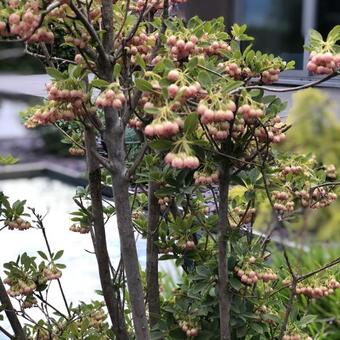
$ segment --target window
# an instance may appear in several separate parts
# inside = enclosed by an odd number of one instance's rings
[[[303,47],[304,39],[301,27],[302,5],[302,0],[245,0],[241,1],[237,1],[236,17],[236,21],[248,24],[248,34],[256,38],[254,48],[264,52],[273,53],[281,57],[285,60],[295,60],[297,69],[303,69]]]
[[[235,7],[234,14],[234,21],[247,24],[249,34],[254,36],[256,39],[254,47],[266,52],[271,52],[281,57],[285,60],[296,60],[295,70],[283,72],[280,78],[280,82],[284,84],[295,84],[305,82],[318,77],[309,75],[306,69],[309,54],[303,48],[304,41],[307,41],[309,29],[314,28],[320,32],[325,38],[327,34],[335,25],[340,24],[340,1],[328,0],[278,0],[274,1],[268,0],[234,0]],[[339,87],[340,83],[339,76],[327,82],[327,86]]]
[[[223,15],[228,26],[235,22],[248,25],[248,34],[256,38],[253,48],[266,52],[273,53],[281,57],[285,60],[295,60],[295,70],[283,72],[280,78],[281,84],[293,84],[302,83],[318,77],[310,75],[306,70],[309,54],[303,48],[304,43],[307,41],[309,29],[314,28],[318,30],[325,38],[327,34],[335,25],[340,24],[340,0],[220,0],[209,0],[207,5],[207,0],[191,0],[181,7],[180,14],[187,18],[197,14],[204,19],[210,19],[218,16]],[[327,82],[327,86],[331,86],[340,87],[340,80],[338,76]]]

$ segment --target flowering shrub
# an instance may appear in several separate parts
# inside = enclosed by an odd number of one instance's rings
[[[187,22],[169,15],[169,11],[178,1],[144,1],[130,2],[105,0],[89,1],[1,1],[0,32],[4,39],[21,39],[28,43],[27,52],[45,59],[52,82],[46,85],[47,96],[43,103],[22,113],[27,127],[54,124],[70,143],[70,152],[75,155],[86,154],[89,186],[74,197],[80,211],[74,213],[71,231],[92,235],[103,295],[112,326],[109,332],[102,311],[97,315],[90,305],[84,327],[82,309],[78,310],[76,320],[72,310],[65,300],[67,312],[61,322],[49,319],[26,334],[31,337],[67,338],[70,325],[73,338],[91,338],[87,330],[95,331],[97,338],[106,338],[111,331],[117,339],[147,339],[152,338],[245,339],[311,339],[305,328],[309,322],[308,315],[292,312],[296,297],[321,298],[334,294],[339,285],[336,277],[328,271],[339,262],[339,258],[307,274],[296,262],[293,266],[286,245],[280,245],[286,266],[276,268],[270,261],[269,243],[273,232],[288,232],[290,220],[306,216],[310,210],[331,205],[336,199],[336,170],[320,166],[313,156],[279,153],[272,146],[285,142],[290,126],[279,116],[286,106],[279,97],[266,94],[273,88],[265,86],[278,80],[280,72],[294,68],[294,63],[252,49],[252,38],[246,34],[246,26],[234,24],[227,34],[222,18],[204,22],[195,16]],[[21,256],[21,262],[9,264],[6,282],[19,300],[27,293],[30,298],[22,308],[36,304],[31,296],[42,280],[60,279],[60,272],[55,261],[58,254],[50,254],[49,262],[38,266],[34,259]],[[313,86],[339,74],[338,45],[340,26],[335,26],[325,41],[313,30],[308,48],[313,51],[308,68],[313,72],[328,76],[309,85]],[[183,266],[182,282],[170,298],[160,296],[158,260],[174,259],[177,266]],[[110,263],[105,236],[106,215],[116,214],[122,254],[121,264],[115,270]],[[264,235],[255,236],[253,228],[258,206],[264,199],[269,202],[273,212],[273,221]],[[22,220],[23,203],[19,211],[3,199],[1,213],[8,228],[14,229],[31,226],[32,222]],[[74,61],[54,56],[54,26],[62,31],[64,43],[74,49]],[[135,230],[147,239],[146,279],[142,282],[134,236]],[[133,128],[140,141],[139,151],[134,158],[129,157],[124,142],[127,127]],[[115,204],[109,211],[103,203],[101,183],[112,186]],[[17,335],[23,330],[17,323],[11,323]],[[67,69],[58,68],[59,63],[68,64]],[[2,300],[13,311],[3,293]],[[41,218],[36,217],[39,226],[43,230]],[[127,312],[124,307],[127,299],[130,307]]]

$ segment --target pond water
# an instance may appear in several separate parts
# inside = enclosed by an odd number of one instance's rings
[[[95,292],[100,286],[95,256],[85,250],[94,251],[89,234],[83,235],[69,231],[70,221],[69,213],[77,209],[72,199],[75,192],[75,187],[50,178],[40,177],[30,179],[0,180],[0,191],[4,192],[6,196],[10,197],[11,203],[17,199],[27,199],[27,206],[36,208],[37,212],[47,217],[44,218],[47,235],[53,251],[64,250],[64,254],[60,262],[66,264],[67,268],[63,270],[63,275],[61,281],[65,289],[67,299],[75,304],[81,301],[89,302],[93,299],[102,299]],[[6,228],[0,232],[0,275],[4,278],[2,264],[16,259],[18,255],[26,251],[30,256],[37,255],[36,250],[42,250],[46,253],[46,248],[41,231],[36,229],[31,229],[27,231],[11,231]],[[111,260],[115,267],[118,263],[120,258],[119,239],[115,220],[113,217],[106,226],[108,246]],[[52,282],[52,288],[49,294],[50,300],[62,310],[64,309],[56,282]],[[141,265],[145,268],[146,250],[146,244],[144,240],[138,240],[137,244],[139,257]],[[175,276],[174,267],[165,261],[161,263],[161,271],[172,271]],[[39,317],[38,312],[33,312],[33,316]]]

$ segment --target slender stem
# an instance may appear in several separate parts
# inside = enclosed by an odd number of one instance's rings
[[[285,313],[284,320],[281,327],[279,337],[280,340],[282,339],[286,330],[289,319],[290,314],[292,310],[294,301],[294,298],[296,294],[296,289],[297,283],[298,283],[296,274],[294,272],[287,253],[285,248],[283,245],[284,256],[286,263],[292,278],[292,284],[290,288],[290,296],[286,309]]]
[[[149,182],[148,195],[148,221],[147,244],[147,261],[146,265],[147,285],[147,301],[149,309],[149,317],[150,327],[154,326],[159,320],[160,316],[160,300],[159,293],[158,270],[158,247],[156,243],[159,237],[158,228],[159,224],[160,212],[157,198],[155,195],[156,190],[158,190],[160,186],[157,182],[152,181]]]
[[[55,68],[55,66],[48,50],[45,43],[43,42],[42,42],[39,44],[41,48],[46,59],[46,62],[50,67]]]
[[[306,274],[299,276],[297,279],[298,282],[302,281],[316,274],[334,266],[340,263],[340,257],[339,257],[334,260],[320,268]]]
[[[328,75],[323,78],[317,80],[303,85],[293,87],[285,88],[281,88],[269,87],[260,85],[248,86],[242,86],[230,92],[230,94],[235,94],[245,89],[248,90],[257,89],[261,89],[270,92],[279,92],[277,93],[291,92],[309,88],[313,87],[339,75],[340,75],[340,71],[336,71]],[[228,81],[229,79],[227,78],[223,75],[218,72],[215,71],[201,65],[197,66]]]
[[[1,332],[5,335],[10,339],[15,339],[15,336],[14,336],[7,331],[7,330],[0,326],[0,332]]]
[[[32,209],[30,209],[34,215],[37,219],[37,223],[39,227],[39,228],[42,232],[45,243],[50,257],[51,262],[53,259],[51,248],[47,237],[46,230],[43,223],[42,217],[36,213],[35,209],[30,208]],[[63,300],[64,303],[69,316],[70,317],[71,315],[69,307],[67,301],[60,279],[57,279],[58,284]]]
[[[142,146],[140,151],[135,160],[128,171],[127,177],[129,178],[133,175],[144,158],[144,156],[148,148],[148,145],[146,141]]]
[[[57,279],[58,284],[63,300],[64,303],[67,311],[68,315],[71,316],[70,310],[68,305],[66,297],[61,283],[60,279]],[[47,246],[48,252],[50,256],[51,261],[52,259],[52,254],[51,250],[46,233],[44,226],[42,226],[41,228],[41,232],[42,231],[46,246]]]
[[[128,335],[125,323],[124,312],[122,309],[121,303],[117,298],[117,293],[114,288],[110,273],[110,264],[105,231],[105,225],[103,217],[103,213],[101,181],[101,173],[100,166],[90,151],[87,154],[87,162],[89,177],[89,183],[91,199],[91,214],[92,222],[94,226],[95,250],[101,284],[105,302],[107,307],[113,327],[114,334],[116,335],[118,340],[128,339]],[[85,133],[86,148],[91,149],[95,144],[95,132],[93,128],[87,126]]]
[[[228,196],[230,176],[228,164],[224,164],[220,169],[219,190],[220,195],[219,200],[219,217],[218,228],[219,232],[218,241],[218,277],[219,299],[220,336],[220,340],[231,340],[230,323],[230,295],[228,291],[228,285],[229,281],[228,274],[227,251],[227,233],[229,228],[228,211]]]
[[[34,294],[35,298],[36,297],[44,303],[49,307],[52,309],[58,314],[66,319],[67,319],[69,318],[55,307],[49,303],[46,299],[43,298],[42,294]]]
[[[339,75],[340,73],[338,72],[334,72],[325,77],[309,83],[299,86],[292,87],[286,88],[278,88],[262,86],[249,86],[248,85],[247,90],[256,89],[262,89],[269,92],[279,92],[277,93],[291,92],[309,88],[311,87],[315,87],[315,86],[324,82]]]
[[[76,15],[78,19],[82,22],[85,28],[88,32],[93,40],[96,41],[98,54],[106,61],[107,61],[108,57],[106,53],[103,45],[96,31],[92,25],[78,7],[72,3],[72,0],[69,5],[70,7]]]

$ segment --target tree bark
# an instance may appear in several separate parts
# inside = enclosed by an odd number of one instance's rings
[[[111,173],[112,181],[112,186],[115,204],[121,251],[125,269],[130,301],[131,305],[134,328],[137,340],[149,339],[149,332],[144,299],[144,293],[139,268],[139,264],[133,226],[132,225],[132,217],[129,199],[129,182],[128,171],[125,164],[125,160],[126,154],[124,140],[124,127],[121,119],[116,112],[111,108],[104,109],[106,126],[105,133],[105,140],[108,152],[109,159],[113,168]]]
[[[219,187],[219,218],[218,229],[219,233],[218,242],[218,278],[219,300],[220,333],[220,340],[231,340],[230,323],[230,296],[228,292],[228,273],[227,250],[227,233],[229,225],[228,215],[228,202],[229,180],[229,166],[225,166],[220,172]]]
[[[0,277],[0,299],[1,305],[5,310],[6,315],[9,321],[15,335],[15,338],[19,340],[27,340],[27,338],[22,327],[11,302],[6,291],[6,289]]]
[[[101,284],[104,298],[112,324],[115,336],[120,340],[125,340],[129,339],[126,327],[123,307],[114,288],[110,273],[110,269],[109,256],[107,248],[104,219],[103,218],[102,194],[101,189],[101,172],[99,163],[92,155],[91,150],[95,150],[96,146],[95,135],[93,128],[87,127],[85,131],[85,140],[87,151],[87,161],[89,180],[89,184],[91,199],[91,209],[92,217],[95,233],[95,248]]]
[[[144,293],[139,268],[139,264],[132,220],[131,208],[129,201],[129,183],[128,172],[125,163],[126,155],[124,141],[125,125],[118,112],[111,108],[104,108],[105,124],[105,128],[104,137],[108,152],[108,156],[112,166],[111,172],[113,193],[115,198],[115,204],[121,251],[125,269],[135,333],[137,340],[145,340],[149,339],[149,332],[144,301]],[[103,36],[103,43],[105,51],[109,54],[112,50],[113,34],[113,5],[112,0],[102,0],[102,22],[105,29]],[[112,82],[113,72],[114,65],[110,62],[108,55],[107,58],[98,58],[97,63],[99,73],[102,78],[109,82]]]
[[[160,317],[160,300],[159,293],[158,270],[158,247],[156,243],[158,241],[159,235],[158,229],[160,213],[157,197],[155,195],[155,191],[161,186],[156,182],[150,180],[148,191],[148,219],[147,242],[147,262],[146,266],[147,284],[147,300],[149,312],[149,322],[151,327],[157,323]]]
[[[132,311],[136,339],[139,340],[149,339],[149,332],[145,309],[143,288],[139,268],[139,264],[132,220],[128,189],[129,187],[129,181],[125,176],[115,175],[112,178],[118,227],[120,238],[121,251],[125,269],[128,288]]]

